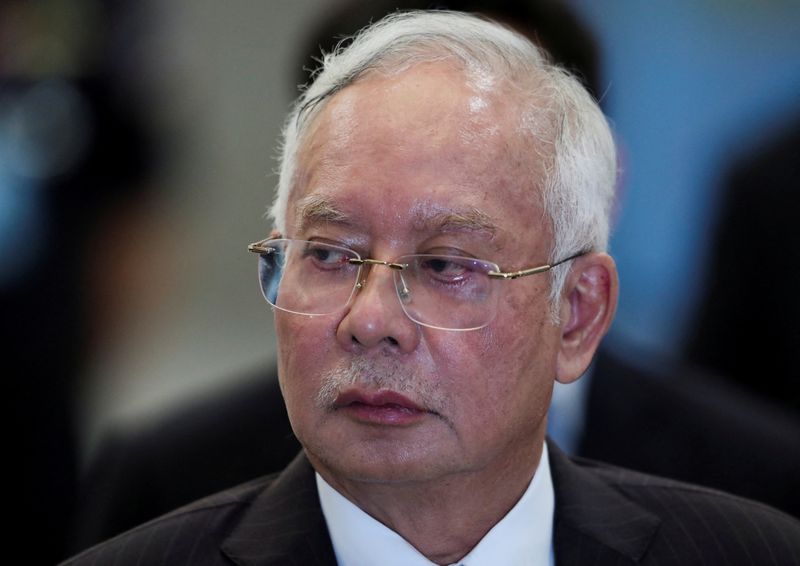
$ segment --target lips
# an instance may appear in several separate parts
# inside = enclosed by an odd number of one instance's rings
[[[364,391],[352,389],[343,392],[338,396],[334,404],[335,409],[344,413],[351,418],[357,421],[369,424],[391,426],[408,426],[417,422],[425,417],[429,412],[403,395],[392,391]]]

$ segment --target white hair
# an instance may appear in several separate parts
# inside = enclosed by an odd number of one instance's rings
[[[498,24],[476,16],[456,12],[434,11],[393,14],[364,29],[346,46],[339,45],[332,53],[324,55],[320,69],[296,102],[285,124],[281,149],[278,189],[270,213],[277,231],[285,233],[288,198],[297,176],[297,155],[310,126],[325,104],[334,94],[371,72],[397,74],[416,64],[440,61],[456,65],[471,79],[489,76],[500,81],[519,95],[521,123],[539,144],[531,159],[533,172],[536,163],[544,163],[544,180],[538,185],[533,177],[531,187],[540,191],[543,207],[551,222],[553,241],[549,262],[555,262],[583,251],[605,251],[608,244],[610,217],[617,171],[615,146],[609,125],[597,104],[579,81],[568,72],[550,62],[546,53],[523,36]],[[551,302],[553,318],[557,320],[561,291],[569,269],[568,264],[554,268],[551,275]]]

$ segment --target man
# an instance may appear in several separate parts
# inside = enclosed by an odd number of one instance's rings
[[[73,563],[314,564],[794,564],[800,559],[800,524],[776,510],[732,496],[586,462],[572,462],[544,438],[553,381],[572,382],[584,372],[612,319],[618,293],[614,262],[605,252],[616,168],[613,140],[600,110],[576,80],[553,65],[526,39],[495,24],[455,13],[411,13],[388,18],[365,31],[346,49],[329,57],[287,122],[273,236],[250,247],[259,257],[264,296],[275,307],[280,382],[292,427],[305,450],[282,474],[249,483],[169,514],[79,556]]]

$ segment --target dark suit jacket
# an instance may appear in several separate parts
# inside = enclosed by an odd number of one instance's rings
[[[714,488],[767,503],[800,518],[800,422],[789,411],[754,398],[727,381],[697,370],[663,361],[645,365],[628,361],[601,349],[596,359],[587,399],[584,428],[577,455],[635,470]]]
[[[772,508],[731,495],[587,461],[573,461],[550,444],[550,457],[556,503],[554,537],[556,562],[559,566],[580,565],[718,565],[787,566],[800,564],[800,522]],[[189,505],[95,547],[64,563],[68,565],[113,564],[120,566],[139,564],[170,564],[263,566],[292,565],[335,565],[335,557],[317,495],[313,469],[301,453],[281,475],[262,478]]]
[[[125,428],[113,432],[99,449],[82,481],[71,529],[71,555],[174,509],[211,494],[247,481],[284,469],[301,448],[293,435],[275,371],[258,371],[257,379],[239,382],[213,397],[178,408],[138,429]]]

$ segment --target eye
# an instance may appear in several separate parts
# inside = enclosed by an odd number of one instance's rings
[[[310,243],[304,247],[302,257],[309,260],[315,265],[321,268],[328,269],[335,269],[352,266],[348,261],[354,255],[345,250],[323,244],[318,244]]]
[[[469,276],[473,271],[470,259],[450,256],[424,256],[419,259],[419,267],[420,271],[429,277],[438,281],[447,282],[455,282],[460,281]]]

